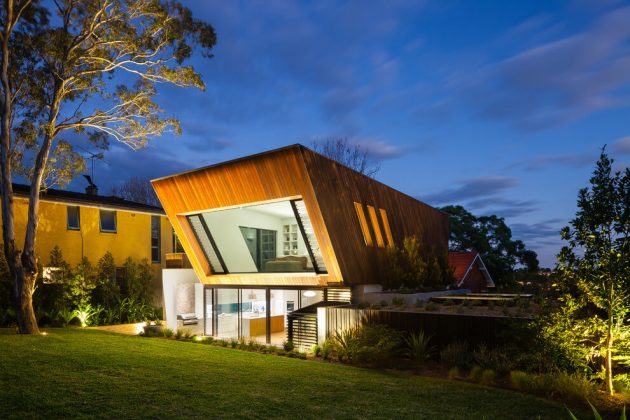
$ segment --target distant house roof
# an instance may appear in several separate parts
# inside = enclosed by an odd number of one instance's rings
[[[40,193],[40,199],[44,201],[57,202],[75,205],[121,210],[154,214],[159,215],[165,215],[164,210],[160,207],[149,205],[128,200],[114,196],[104,196],[92,194],[69,191],[54,189],[48,189]],[[13,191],[16,196],[21,197],[28,198],[30,193],[30,186],[21,184],[13,184]]]
[[[490,275],[485,266],[481,257],[478,252],[474,251],[472,252],[448,252],[448,264],[454,271],[454,275],[458,288],[462,285],[467,276],[473,268],[475,263],[479,263],[479,268],[486,280],[487,287],[496,287]]]

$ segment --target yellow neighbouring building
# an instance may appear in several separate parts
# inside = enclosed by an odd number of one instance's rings
[[[175,245],[173,230],[162,208],[122,199],[118,197],[98,195],[96,188],[88,188],[86,193],[50,189],[40,194],[39,222],[36,243],[36,252],[43,266],[47,267],[51,250],[57,245],[61,250],[64,258],[71,266],[77,265],[84,256],[94,265],[108,251],[112,253],[117,265],[122,265],[129,256],[137,262],[146,259],[150,262],[154,273],[154,280],[152,294],[156,299],[156,303],[160,304],[162,284],[161,278],[162,268],[166,267],[166,254],[172,253]],[[16,239],[18,247],[22,245],[26,228],[29,193],[29,186],[13,184]]]

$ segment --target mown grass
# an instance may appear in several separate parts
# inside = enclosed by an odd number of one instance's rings
[[[300,360],[185,342],[120,335],[98,331],[73,328],[48,330],[47,336],[20,336],[5,331],[0,333],[0,418],[104,417],[108,418],[167,417],[278,418],[455,418],[475,419],[510,418],[567,418],[567,410],[557,403],[513,392],[432,378],[363,369],[343,365]]]

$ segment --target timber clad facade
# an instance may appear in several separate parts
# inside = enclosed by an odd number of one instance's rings
[[[384,259],[386,246],[392,244],[402,245],[403,238],[414,235],[420,239],[422,249],[446,253],[448,244],[448,220],[445,214],[415,199],[335,162],[300,145],[296,145],[152,181],[153,185],[200,281],[208,285],[349,286],[380,283],[380,266]],[[306,269],[302,271],[276,269],[272,267],[288,267],[288,257],[281,257],[283,232],[278,234],[278,253],[276,261],[263,261],[266,268],[255,272],[230,269],[229,250],[221,252],[223,236],[212,234],[213,229],[201,224],[212,224],[212,217],[219,217],[221,211],[251,206],[252,210],[271,209],[275,204],[278,215],[280,202],[291,202],[300,238],[293,246],[293,224],[285,225],[290,252],[283,255],[304,255]],[[243,232],[249,228],[253,238],[255,228],[244,222],[239,226]],[[270,230],[259,230],[258,235],[266,235]],[[198,231],[206,231],[208,235],[201,237]],[[250,248],[253,258],[257,251]]]

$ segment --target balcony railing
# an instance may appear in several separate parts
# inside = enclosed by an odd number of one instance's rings
[[[167,253],[165,256],[165,260],[166,264],[165,268],[169,269],[170,268],[192,268],[187,256],[185,253]]]

